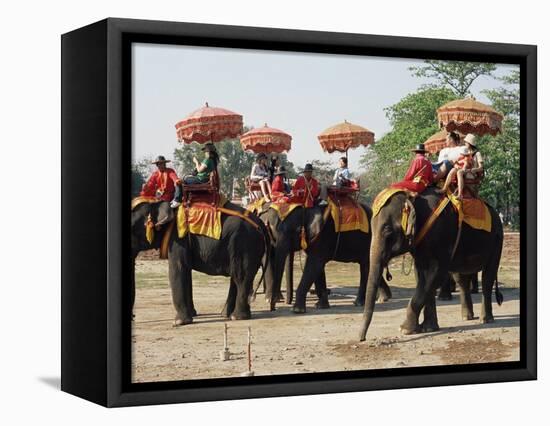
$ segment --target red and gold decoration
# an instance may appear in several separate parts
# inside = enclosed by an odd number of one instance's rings
[[[337,151],[345,153],[351,148],[355,148],[359,146],[367,146],[374,143],[374,133],[366,128],[345,121],[323,131],[318,137],[319,142],[324,151],[330,153]]]
[[[364,209],[353,199],[349,197],[339,197],[337,203],[329,196],[328,203],[329,209],[334,222],[335,232],[362,231],[360,232],[369,233],[369,224],[367,215]]]
[[[192,142],[197,142],[201,144],[209,142],[218,142],[228,138],[236,138],[242,133],[243,127],[243,119],[242,115],[236,113],[222,108],[214,107],[210,107],[207,102],[205,106],[193,112],[184,119],[175,125],[178,139],[182,143],[190,144]]]
[[[463,99],[452,101],[444,105],[437,110],[437,117],[441,127],[443,127],[448,131],[456,131],[465,134],[471,133],[480,136],[488,134],[494,136],[501,131],[503,116],[492,108],[472,98]]]
[[[264,127],[251,130],[240,137],[240,142],[243,150],[248,150],[257,153],[281,153],[290,150],[292,137],[288,134],[281,130],[269,127],[265,123]]]

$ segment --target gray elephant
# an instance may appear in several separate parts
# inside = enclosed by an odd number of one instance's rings
[[[249,319],[251,315],[249,301],[253,286],[253,280],[258,270],[262,266],[265,272],[269,251],[269,237],[264,224],[255,215],[245,216],[245,210],[238,206],[228,203],[223,207],[240,213],[242,217],[221,213],[221,235],[219,239],[189,233],[181,239],[173,229],[167,243],[169,274],[173,305],[176,311],[174,325],[178,326],[191,323],[196,313],[193,302],[191,270],[195,270],[210,275],[225,276],[230,277],[230,286],[223,315],[232,319]],[[132,257],[134,261],[140,251],[155,248],[160,248],[165,234],[175,219],[173,210],[164,203],[142,203],[133,208],[131,221]],[[155,231],[151,244],[148,240],[146,233],[148,217],[154,225]],[[134,279],[132,280],[132,307],[135,291]]]
[[[271,309],[274,310],[277,300],[280,290],[283,272],[287,268],[287,302],[291,301],[292,289],[292,281],[288,281],[294,252],[301,250],[302,238],[307,242],[305,265],[302,276],[296,292],[296,298],[293,308],[294,313],[304,313],[306,309],[306,296],[314,281],[318,299],[317,308],[330,308],[326,286],[325,265],[331,260],[349,263],[358,263],[360,268],[360,276],[359,289],[354,304],[361,307],[364,303],[367,279],[369,272],[369,250],[372,234],[358,230],[342,232],[336,232],[333,218],[330,214],[324,215],[328,206],[315,205],[311,208],[296,207],[282,220],[275,209],[267,207],[260,212],[260,217],[266,224],[272,239],[272,251],[271,258],[266,276],[267,296]],[[379,277],[380,300],[388,300],[391,296],[391,291],[384,279]],[[369,207],[360,204],[370,222],[372,213]]]
[[[369,277],[364,313],[359,338],[364,341],[373,316],[377,284],[384,268],[393,257],[410,252],[414,258],[416,277],[416,288],[415,293],[406,309],[406,318],[401,327],[403,333],[408,334],[420,331],[431,331],[439,329],[435,301],[436,287],[445,280],[451,271],[461,290],[462,317],[466,320],[474,319],[470,289],[471,275],[482,270],[482,293],[481,322],[486,323],[494,321],[491,302],[493,285],[496,285],[495,292],[497,303],[502,304],[502,295],[498,289],[497,275],[503,243],[503,231],[501,222],[495,210],[487,204],[492,224],[490,232],[473,228],[463,222],[460,238],[457,246],[458,226],[458,214],[450,202],[446,205],[422,240],[418,240],[418,234],[444,197],[429,188],[415,198],[404,192],[398,192],[392,195],[371,221],[373,238],[371,246],[370,261],[371,267]],[[424,309],[424,322],[419,326],[418,319],[421,309]],[[408,216],[403,220],[405,211]]]

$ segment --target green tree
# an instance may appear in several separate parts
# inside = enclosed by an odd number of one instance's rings
[[[143,158],[133,163],[131,167],[131,193],[132,197],[138,196],[144,183],[146,182],[149,177],[150,172],[151,168],[151,158]]]
[[[361,176],[362,192],[362,199],[371,203],[376,194],[393,182],[400,180],[405,173],[412,157],[411,150],[418,144],[422,143],[438,130],[436,111],[440,106],[458,97],[451,89],[443,87],[425,87],[412,94],[407,95],[397,103],[385,109],[386,115],[390,122],[392,129],[367,150],[360,160],[361,167],[367,171]]]
[[[510,74],[501,78],[503,86],[496,89],[484,91],[495,109],[504,115],[502,132],[495,137],[488,136],[481,139],[479,145],[484,159],[485,177],[480,189],[480,195],[504,215],[504,221],[515,227],[519,226],[520,180],[520,91],[519,87],[520,77],[519,71],[515,71]]]
[[[432,87],[449,87],[459,98],[463,98],[470,93],[470,88],[473,82],[480,76],[492,76],[493,71],[497,68],[495,64],[487,63],[456,61],[426,60],[422,66],[414,66],[409,68],[413,75],[419,77],[434,79],[436,82],[430,85]]]

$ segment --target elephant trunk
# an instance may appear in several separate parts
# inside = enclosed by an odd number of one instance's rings
[[[376,237],[372,242],[370,257],[370,267],[365,302],[365,308],[362,320],[362,324],[359,337],[360,341],[365,341],[367,331],[371,322],[374,310],[376,297],[379,283],[382,278],[382,274],[384,266],[382,248],[382,242]]]

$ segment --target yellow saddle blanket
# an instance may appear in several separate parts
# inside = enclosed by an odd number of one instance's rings
[[[177,217],[177,223],[178,237],[183,238],[189,232],[193,234],[206,236],[215,239],[220,239],[222,230],[221,219],[221,208],[227,203],[227,199],[221,195],[217,205],[213,205],[207,202],[193,202],[188,209],[183,204],[178,208]]]
[[[329,197],[327,211],[329,211],[333,219],[336,232],[360,231],[365,233],[369,233],[369,223],[367,215],[364,209],[353,199],[347,196],[339,197],[336,201]]]

